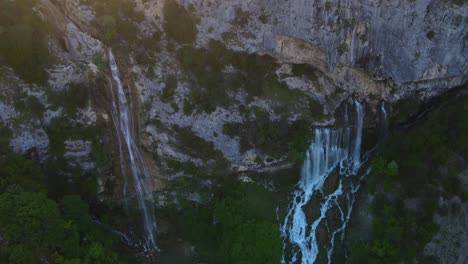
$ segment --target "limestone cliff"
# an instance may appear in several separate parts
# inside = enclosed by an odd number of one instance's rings
[[[331,74],[341,84],[352,79],[362,79],[353,83],[360,86],[377,86],[375,93],[379,94],[379,81],[390,82],[393,87],[413,90],[450,88],[464,83],[468,72],[467,55],[467,18],[468,6],[466,1],[406,0],[393,1],[383,0],[367,0],[363,1],[345,0],[321,0],[311,1],[295,0],[211,1],[183,0],[185,6],[194,5],[202,18],[200,39],[202,43],[209,37],[221,38],[224,32],[237,31],[241,41],[231,41],[233,47],[249,51],[265,51],[274,52],[287,61],[299,63],[310,63],[326,74]],[[247,16],[246,21],[243,25],[233,23],[238,15]]]

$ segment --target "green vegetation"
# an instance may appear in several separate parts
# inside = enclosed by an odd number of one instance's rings
[[[157,28],[153,34],[147,37],[142,37],[138,39],[133,46],[134,52],[134,57],[137,63],[141,65],[145,65],[148,66],[147,75],[148,79],[154,79],[154,75],[153,68],[154,63],[157,58],[153,57],[153,52],[159,52],[161,49],[160,41],[161,37],[161,32]],[[139,36],[143,36],[140,33]]]
[[[45,166],[41,166],[38,162],[10,152],[6,157],[0,158],[0,231],[4,243],[0,247],[0,263],[38,263],[45,260],[51,263],[121,263],[119,253],[119,238],[110,232],[103,229],[92,221],[88,204],[91,199],[95,199],[95,193],[89,196],[84,188],[69,188],[64,184],[59,187],[67,191],[59,195],[47,181],[56,179],[50,174],[48,169],[56,162],[49,160]],[[67,185],[83,185],[87,184],[79,174],[68,168],[66,172],[73,172],[75,177],[74,182]],[[81,198],[86,197],[87,202]],[[54,164],[60,166],[67,166],[65,165]]]
[[[282,244],[278,229],[276,225],[276,203],[272,202],[272,193],[256,185],[234,182],[231,175],[225,177],[225,182],[221,183],[222,188],[217,191],[213,200],[207,204],[201,205],[187,201],[183,202],[178,210],[168,209],[161,213],[177,226],[177,235],[195,245],[198,257],[200,262],[236,264],[247,263],[277,263],[281,260]]]
[[[170,75],[166,77],[165,83],[166,85],[160,97],[161,101],[166,102],[166,103],[172,101],[172,99],[175,93],[176,88],[177,90],[178,81],[176,76],[174,75]]]
[[[27,111],[33,115],[35,117],[41,119],[45,111],[45,107],[44,106],[36,97],[32,96],[28,96],[23,100],[19,100],[15,102],[15,108],[21,112],[23,112],[23,113]]]
[[[447,103],[443,104],[425,118],[419,121],[410,128],[395,132],[386,144],[381,147],[381,153],[372,163],[372,171],[369,177],[369,192],[375,196],[370,206],[373,220],[372,225],[371,239],[367,241],[355,241],[351,253],[351,263],[408,263],[420,258],[423,247],[429,242],[439,227],[432,221],[434,213],[445,214],[444,209],[439,207],[439,197],[447,197],[458,196],[463,200],[466,194],[456,175],[465,169],[467,165],[461,165],[450,161],[462,158],[466,161],[468,157],[468,138],[466,134],[468,127],[468,96],[453,98],[446,96]],[[410,198],[417,202],[417,206],[405,207],[404,201]],[[449,173],[442,173],[442,168],[447,168]],[[423,260],[431,260],[429,256]]]
[[[229,104],[230,100],[227,94],[230,91],[235,91],[242,87],[247,90],[250,96],[257,96],[261,94],[263,89],[267,88],[269,83],[271,83],[270,79],[276,79],[274,72],[277,66],[273,59],[268,56],[250,55],[227,50],[223,44],[211,39],[208,49],[198,49],[191,47],[185,47],[178,50],[177,56],[182,66],[186,71],[193,74],[194,81],[189,101],[193,106],[202,111],[211,112],[215,110],[217,106],[225,106]],[[232,66],[238,70],[229,74],[224,71],[227,66]]]
[[[9,144],[10,140],[12,136],[12,132],[11,129],[4,125],[3,122],[0,122],[0,155],[4,155],[8,153],[10,153],[11,150]]]
[[[184,149],[188,154],[189,153],[195,157],[207,160],[213,159],[216,160],[223,159],[223,155],[221,151],[215,148],[214,144],[205,140],[197,135],[188,127],[178,127],[178,126],[174,128],[177,134],[177,136],[180,142],[180,147]]]
[[[426,36],[429,40],[433,40],[435,36],[435,32],[431,30],[432,31],[427,32]]]
[[[99,138],[99,134],[96,127],[84,126],[83,125],[70,123],[67,118],[53,118],[46,130],[47,134],[50,140],[50,153],[59,157],[63,156],[65,150],[64,145],[65,140],[85,139],[94,140]]]
[[[182,6],[179,5],[176,1],[172,0],[165,1],[164,10],[165,19],[164,28],[165,30],[170,37],[180,44],[190,44],[195,42],[198,31],[197,28],[198,19],[194,16]]]
[[[79,196],[65,196],[59,203],[46,197],[45,192],[28,192],[17,186],[12,186],[0,195],[0,230],[2,237],[8,241],[8,246],[1,249],[0,260],[11,263],[37,263],[42,257],[51,260],[55,263],[119,263],[117,253],[112,250],[118,238],[101,230],[92,222],[88,207]]]
[[[258,107],[254,109],[256,118],[253,121],[242,124],[228,123],[223,126],[223,132],[231,137],[238,136],[241,138],[241,152],[244,152],[251,148],[260,149],[270,156],[276,158],[280,158],[286,155],[290,161],[298,162],[302,161],[313,134],[311,128],[304,119],[289,123],[285,118],[277,121],[271,121],[268,112]],[[275,144],[270,143],[275,142]]]
[[[95,127],[91,126],[83,126],[79,124],[70,123],[66,118],[54,118],[46,129],[49,139],[49,152],[50,156],[44,167],[44,171],[47,176],[47,183],[50,196],[57,197],[70,193],[78,192],[84,196],[92,199],[96,199],[97,183],[97,176],[102,173],[106,173],[110,169],[111,163],[111,150],[109,145],[103,145],[101,141],[103,133]],[[70,166],[64,157],[65,149],[64,140],[88,140],[92,142],[92,150],[91,155],[97,166],[94,170],[86,173],[82,172],[79,167]],[[70,183],[64,175],[72,174],[77,181]]]
[[[398,125],[405,122],[407,120],[408,116],[417,112],[421,105],[421,104],[417,99],[411,98],[406,98],[404,99],[399,101],[393,108],[394,108],[396,113],[392,114],[390,121],[391,126],[392,125]]]
[[[69,117],[74,118],[76,115],[76,111],[80,108],[85,108],[89,102],[90,98],[92,94],[92,91],[88,84],[84,83],[72,83],[66,90],[57,92],[49,92],[49,98],[52,103],[58,106],[62,106],[65,112]]]
[[[135,11],[135,4],[133,1],[125,0],[102,0],[98,1],[86,0],[82,0],[81,3],[92,6],[96,12],[95,26],[99,29],[99,36],[102,41],[108,45],[112,44],[116,40],[124,40],[130,42],[137,40],[139,31],[137,25],[145,19],[143,13]]]
[[[276,61],[268,55],[248,54],[229,50],[220,42],[211,39],[207,49],[199,49],[188,46],[180,48],[177,52],[178,59],[183,69],[190,74],[192,82],[190,94],[184,106],[184,113],[189,114],[193,111],[214,112],[218,106],[228,107],[234,100],[229,95],[243,89],[247,94],[247,100],[251,101],[256,97],[261,97],[273,101],[276,112],[300,112],[305,119],[317,120],[323,118],[323,110],[321,104],[298,90],[290,90],[285,83],[279,81],[275,71],[278,67]],[[299,73],[307,74],[312,79],[316,78],[312,70],[302,65],[303,70]]]
[[[468,0],[451,0],[449,1],[456,5],[461,6],[464,4],[467,4],[468,2]]]
[[[197,173],[198,171],[198,169],[196,165],[192,162],[191,161],[187,162],[182,162],[175,160],[169,160],[168,162],[168,166],[173,169],[185,171],[183,172],[190,175],[193,175]]]
[[[242,28],[246,26],[248,24],[250,17],[250,13],[246,11],[244,11],[241,7],[237,7],[235,11],[235,16],[232,23],[233,23],[234,26],[237,26]]]
[[[0,40],[0,62],[3,60],[6,64],[13,68],[16,73],[23,79],[28,82],[32,82],[44,85],[48,77],[46,69],[50,64],[52,59],[48,49],[48,27],[46,23],[42,21],[37,12],[33,9],[37,2],[36,0],[18,0],[14,1],[6,0],[0,0]]]

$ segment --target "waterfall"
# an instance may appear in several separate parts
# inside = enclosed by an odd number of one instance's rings
[[[363,122],[364,115],[363,110],[363,106],[357,100],[355,101],[357,116],[356,136],[355,140],[353,156],[353,170],[355,171],[360,168],[361,163],[360,161],[361,149],[362,138]]]
[[[388,116],[387,112],[385,108],[385,102],[382,102],[381,109],[382,114],[382,118],[383,125],[382,127],[381,138],[385,138],[387,136],[388,126]]]
[[[152,205],[147,199],[151,197],[152,193],[150,188],[151,184],[150,174],[148,168],[133,134],[132,116],[119,74],[119,70],[114,57],[112,50],[108,49],[108,57],[113,81],[116,85],[117,94],[115,94],[113,85],[111,80],[112,110],[112,117],[117,135],[120,153],[120,158],[122,174],[124,178],[124,185],[123,194],[127,195],[127,173],[126,169],[129,169],[139,207],[142,213],[145,236],[145,250],[152,249],[157,249],[155,238],[156,227],[157,228]],[[127,168],[126,157],[124,154],[124,148],[128,153],[129,168]]]
[[[355,104],[357,116],[357,125],[353,134],[355,138],[351,139],[351,128],[337,129],[315,129],[315,137],[307,153],[301,172],[301,178],[298,184],[280,231],[283,238],[283,254],[282,263],[296,263],[311,264],[315,262],[319,254],[319,246],[316,233],[320,225],[324,225],[331,238],[327,246],[328,264],[331,260],[336,236],[341,234],[341,242],[344,238],[344,233],[349,220],[354,202],[354,194],[359,190],[359,183],[355,184],[345,179],[356,176],[362,164],[361,159],[361,148],[364,113],[362,105],[357,100]],[[311,202],[312,198],[317,198],[321,200],[316,219],[307,219],[303,208]],[[335,228],[328,225],[327,214],[333,209],[340,214],[341,225]],[[324,186],[327,179],[333,174],[338,175],[337,187],[329,193],[325,193]],[[347,107],[344,118],[347,119]],[[346,202],[342,204],[343,196]]]

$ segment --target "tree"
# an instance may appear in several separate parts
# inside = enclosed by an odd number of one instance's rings
[[[77,226],[80,233],[85,233],[89,231],[91,222],[91,219],[89,215],[89,206],[77,195],[70,195],[62,198],[60,202],[60,208],[64,219],[73,223]]]
[[[215,213],[222,227],[222,241],[219,250],[219,254],[224,263],[234,263],[238,264],[243,263],[256,263],[260,264],[279,263],[281,258],[282,244],[278,228],[272,223],[264,220],[248,211],[245,205],[247,201],[245,198],[245,189],[237,187],[237,190],[232,191],[223,199],[219,201],[216,205]]]
[[[63,224],[57,204],[52,200],[48,199],[44,193],[21,192],[20,188],[10,187],[7,191],[0,196],[0,232],[5,239],[11,243],[24,244],[31,248],[38,248],[46,251],[53,250],[61,244],[63,232]]]
[[[31,191],[37,191],[44,188],[45,177],[40,168],[34,161],[27,159],[21,155],[10,153],[7,159],[0,161],[0,191],[4,190],[10,185],[15,184],[19,185],[26,190]]]
[[[6,63],[13,68],[18,75],[26,81],[42,84],[47,80],[48,76],[46,69],[52,60],[48,50],[47,31],[47,26],[32,8],[36,3],[36,1],[30,0],[20,0],[16,1],[0,0],[0,25],[2,29],[0,33],[0,57],[3,57]]]
[[[37,263],[37,259],[33,251],[29,248],[23,245],[15,245],[9,249],[9,260],[11,264],[20,264],[33,263]]]

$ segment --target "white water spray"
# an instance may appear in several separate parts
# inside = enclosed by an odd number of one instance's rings
[[[140,210],[142,211],[145,236],[145,249],[157,249],[155,238],[155,233],[157,228],[154,214],[151,203],[147,199],[151,199],[152,192],[149,186],[151,186],[151,180],[149,171],[133,134],[132,117],[120,77],[118,67],[111,49],[108,49],[108,56],[112,77],[116,85],[117,95],[116,97],[112,83],[110,87],[112,98],[112,116],[118,139],[120,154],[121,167],[124,180],[124,188],[123,192],[125,196],[127,191],[126,159],[123,150],[127,149],[130,168],[129,169],[132,177],[133,185]]]
[[[324,224],[331,236],[330,242],[326,245],[328,261],[330,264],[335,242],[335,236],[341,233],[341,240],[343,240],[346,227],[349,220],[354,202],[354,196],[360,185],[345,184],[345,179],[356,175],[362,164],[361,159],[361,148],[364,113],[362,105],[356,100],[357,125],[351,141],[351,129],[315,129],[315,138],[308,151],[301,172],[301,178],[299,182],[283,224],[280,231],[283,238],[283,256],[282,263],[294,263],[311,264],[315,262],[319,254],[319,245],[317,239],[316,232],[320,224]],[[319,197],[323,201],[319,207],[319,216],[309,225],[303,207],[310,203],[313,197]],[[327,214],[332,208],[336,208],[340,212],[341,226],[334,229],[327,224]],[[325,193],[324,185],[328,177],[334,173],[338,173],[338,185],[335,190],[328,194]],[[344,196],[348,203],[343,205],[339,203],[339,198]],[[347,110],[345,115],[347,119]]]

